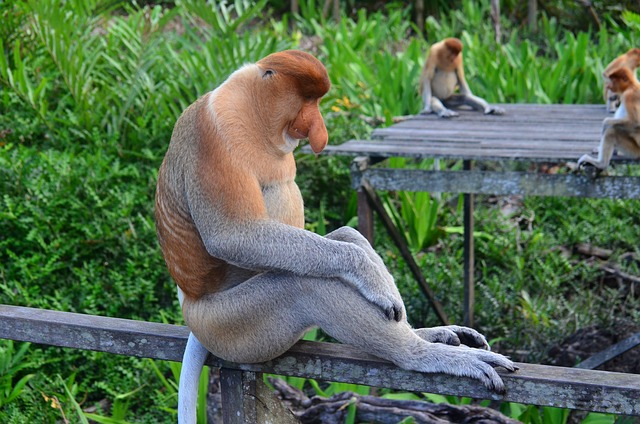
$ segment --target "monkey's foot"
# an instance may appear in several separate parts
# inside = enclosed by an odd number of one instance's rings
[[[426,345],[423,351],[414,352],[413,360],[421,358],[420,363],[407,364],[409,369],[413,369],[424,372],[433,372],[464,377],[468,377],[478,380],[488,389],[500,394],[506,393],[504,383],[494,367],[502,367],[514,373],[518,368],[511,360],[504,356],[490,351],[460,346],[453,346],[435,343]]]
[[[424,108],[418,113],[421,115],[428,115],[433,113],[433,111],[432,110],[428,108]]]
[[[486,108],[484,112],[484,114],[503,115],[507,112],[506,111],[505,109],[500,107],[491,106],[487,108]]]
[[[486,339],[482,334],[473,329],[466,327],[451,325],[449,326],[444,326],[428,328],[424,328],[413,330],[417,335],[424,340],[434,343],[442,343],[455,346],[459,346],[461,344],[471,347],[490,350],[490,348]]]
[[[449,109],[444,109],[438,113],[438,116],[442,118],[448,118],[455,117],[459,116],[459,113],[451,110]]]

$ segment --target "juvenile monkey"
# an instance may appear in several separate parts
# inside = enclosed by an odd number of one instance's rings
[[[440,117],[446,118],[458,116],[458,112],[448,109],[466,105],[487,114],[501,115],[506,112],[503,108],[492,106],[486,101],[472,93],[465,79],[462,54],[463,46],[460,40],[456,38],[448,38],[432,45],[429,51],[426,62],[423,68],[420,80],[420,91],[423,101],[423,107],[422,114],[436,113]]]
[[[187,109],[178,120],[158,176],[155,211],[158,239],[169,270],[176,283],[184,318],[191,332],[185,351],[179,393],[179,423],[194,423],[198,376],[208,351],[223,359],[238,362],[263,362],[285,353],[309,328],[317,326],[336,339],[411,370],[473,377],[493,391],[504,392],[504,384],[493,367],[500,366],[512,371],[517,368],[506,357],[489,351],[485,337],[468,327],[448,326],[413,330],[407,322],[405,308],[390,272],[365,238],[353,229],[345,226],[323,237],[304,229],[303,204],[300,192],[294,180],[296,168],[292,152],[305,137],[315,153],[322,151],[329,138],[318,104],[331,86],[325,67],[314,56],[298,51],[284,51],[240,68],[215,90],[206,94]]]
[[[606,82],[612,73],[622,68],[627,68],[635,75],[636,70],[640,65],[640,48],[632,48],[612,61],[605,69],[603,72],[603,77],[605,81],[604,92],[604,98],[607,106],[607,110],[612,113],[617,111],[620,104],[620,97],[607,88]],[[615,117],[623,117],[620,115],[624,115],[624,107],[622,111]]]
[[[640,157],[640,84],[630,69],[624,67],[612,72],[608,77],[607,89],[616,94],[621,96],[621,110],[623,106],[626,112],[623,117],[604,118],[601,140],[598,152],[598,158],[596,159],[587,154],[583,155],[578,161],[578,165],[582,166],[587,163],[603,170],[607,168],[616,147],[634,157]]]

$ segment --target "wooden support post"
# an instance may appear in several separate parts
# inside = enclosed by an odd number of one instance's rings
[[[474,323],[474,305],[475,301],[474,278],[474,215],[474,193],[463,193],[464,203],[463,207],[464,215],[464,287],[463,322],[465,326],[473,327]],[[471,171],[473,167],[473,163],[469,159],[462,162],[464,171]]]
[[[362,174],[368,167],[370,163],[370,159],[367,157],[356,157],[351,163],[350,168],[352,179],[352,187],[356,189],[357,193],[357,205],[358,227],[358,231],[368,240],[370,244],[374,245],[374,227],[373,212],[370,204],[362,186]]]
[[[373,246],[374,240],[374,231],[373,212],[368,200],[367,196],[364,190],[361,187],[357,192],[358,229],[358,230]]]
[[[220,383],[223,423],[226,424],[243,424],[248,421],[245,412],[245,408],[243,402],[245,397],[243,387],[243,376],[244,372],[239,370],[224,368],[220,368]],[[255,385],[252,390],[255,392]],[[254,421],[255,423],[255,414]]]
[[[222,399],[222,415],[224,424],[257,424],[275,422],[282,424],[293,424],[299,422],[291,411],[285,407],[282,403],[266,385],[263,380],[263,374],[249,371],[244,371],[222,367],[220,371],[220,386]]]

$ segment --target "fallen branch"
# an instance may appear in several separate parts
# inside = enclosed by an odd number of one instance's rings
[[[511,419],[492,409],[474,405],[459,406],[447,404],[436,404],[420,401],[390,399],[361,395],[351,392],[343,392],[327,398],[316,396],[309,398],[301,391],[289,385],[281,379],[270,377],[269,381],[285,404],[303,424],[311,423],[336,424],[343,423],[351,405],[355,405],[356,411],[356,418],[357,422],[397,423],[408,417],[412,417],[416,423],[468,423],[477,422],[503,424],[515,424],[519,422]]]

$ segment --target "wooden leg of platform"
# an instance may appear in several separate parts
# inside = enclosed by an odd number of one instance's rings
[[[358,225],[359,232],[373,245],[374,241],[374,225],[373,212],[367,196],[363,188],[362,187],[357,190],[357,203]]]
[[[463,194],[464,202],[463,208],[464,216],[464,289],[463,322],[465,326],[473,327],[474,323],[474,308],[475,300],[474,277],[474,200],[474,194],[470,193]],[[473,169],[473,162],[466,159],[463,163],[463,168],[465,171]]]

